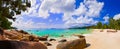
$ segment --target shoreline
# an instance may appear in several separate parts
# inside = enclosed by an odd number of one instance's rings
[[[84,49],[120,49],[120,41],[119,43],[120,39],[120,30],[119,30],[116,32],[106,32],[109,30],[116,31],[112,29],[93,29],[92,33],[88,34],[82,34],[85,36],[86,40],[87,43],[90,44],[87,48]],[[58,41],[56,42],[57,41],[53,42],[49,42],[53,45],[52,46],[48,46],[47,45],[48,49],[56,49],[56,47],[58,43]],[[74,36],[69,37],[71,38],[59,38],[62,39],[67,39],[69,42],[71,39],[74,40],[78,38],[76,37],[75,39]],[[103,30],[102,32],[100,31]],[[113,47],[113,45],[114,45],[114,46]]]
[[[86,43],[90,45],[86,48],[84,49],[120,49],[120,41],[119,43],[120,39],[120,30],[117,30],[117,33],[116,30],[110,29],[92,29],[91,33],[87,34],[83,34],[84,37],[85,35]],[[58,37],[60,38],[56,37],[58,38],[54,37],[54,38],[49,37],[46,39],[45,40],[47,41],[44,41],[36,40],[37,38],[38,40],[38,37],[34,35],[31,36],[33,36],[32,39],[34,36],[35,39],[34,41],[31,42],[36,42],[37,41],[45,45],[44,43],[47,42],[51,44],[51,46],[45,46],[49,49],[56,49],[56,47],[59,43],[60,40],[64,39],[68,41],[73,41],[71,40],[80,39],[76,36],[72,36],[74,35],[67,37]],[[29,37],[26,37],[30,35],[32,34],[27,34],[19,33],[13,30],[14,31],[8,31],[8,33],[7,34],[17,37],[16,35],[20,35],[20,38],[22,34],[22,37],[24,34],[25,40],[25,41],[30,39],[27,39],[25,38],[27,38]],[[55,39],[55,41],[48,41],[51,39]],[[15,41],[12,39],[11,39],[11,40]],[[78,35],[77,33],[76,35]],[[22,40],[23,39],[24,39],[23,37]],[[43,37],[42,39],[44,39]]]

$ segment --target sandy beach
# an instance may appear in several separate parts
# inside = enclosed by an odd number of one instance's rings
[[[120,41],[119,43],[120,39],[120,30],[119,30],[116,32],[107,32],[108,29],[104,29],[101,33],[100,30],[101,29],[94,29],[92,33],[90,34],[84,34],[84,35],[86,39],[86,42],[90,45],[86,48],[84,49],[120,49]],[[53,45],[52,46],[48,46],[48,49],[56,49],[56,45],[57,46],[59,40],[55,41],[53,41],[49,42]],[[67,39],[68,41],[71,40],[77,39],[77,37],[73,36],[69,37],[71,38],[64,38],[64,37],[60,39]]]

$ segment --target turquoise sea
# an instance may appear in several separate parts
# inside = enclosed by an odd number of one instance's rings
[[[84,29],[42,29],[38,30],[25,30],[31,34],[32,34],[39,36],[43,36],[48,35],[51,37],[60,37],[61,35],[66,36],[70,36],[74,34],[86,34],[91,33],[92,30]]]

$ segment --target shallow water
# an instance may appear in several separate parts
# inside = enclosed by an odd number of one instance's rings
[[[74,34],[86,34],[91,33],[92,30],[84,29],[42,29],[38,30],[25,30],[31,34],[37,35],[38,36],[42,36],[49,35],[51,37],[60,37],[61,35],[64,36],[70,36]]]

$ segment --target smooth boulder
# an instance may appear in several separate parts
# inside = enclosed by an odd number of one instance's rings
[[[4,40],[0,41],[0,49],[47,49],[47,47],[43,44],[39,42],[27,42],[15,41],[11,41]]]
[[[86,42],[85,38],[81,38],[79,39],[78,39],[71,41],[66,42],[58,44],[56,48],[57,49],[84,49],[86,46]]]
[[[48,40],[48,36],[42,36],[44,37],[39,37],[39,40],[42,41],[47,41]]]
[[[48,41],[56,41],[56,39],[52,39],[52,38]]]

